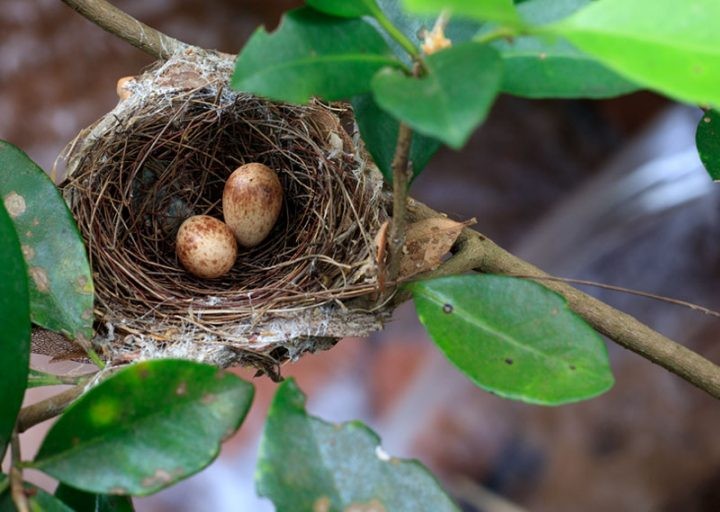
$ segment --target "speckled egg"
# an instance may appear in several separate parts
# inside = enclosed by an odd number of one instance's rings
[[[234,265],[237,255],[237,244],[232,230],[222,221],[206,215],[197,215],[186,219],[179,228],[176,240],[176,253],[181,264],[189,272],[198,277],[209,279],[219,277],[227,273]]]
[[[260,163],[248,163],[236,169],[230,176],[225,184],[222,201],[224,219],[233,232],[239,244],[244,247],[249,248],[257,246],[265,240],[272,230],[281,212],[283,199],[283,190],[282,185],[275,171]]]

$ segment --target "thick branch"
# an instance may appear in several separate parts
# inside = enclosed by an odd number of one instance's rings
[[[187,44],[166,35],[140,22],[126,13],[120,10],[105,0],[62,0],[62,1],[92,22],[107,31],[117,36],[143,51],[156,58],[166,59],[173,54],[186,48]]]
[[[598,331],[622,346],[661,366],[715,397],[720,399],[720,367],[696,353],[655,331],[633,317],[614,308],[586,294],[563,282],[538,280],[540,284],[564,296],[572,309]],[[433,273],[433,277],[456,274],[474,270],[487,273],[547,277],[543,271],[506,251],[479,233],[469,228],[465,228],[459,240],[458,249],[455,255]],[[413,221],[442,215],[418,202],[411,200],[408,205],[408,214]]]

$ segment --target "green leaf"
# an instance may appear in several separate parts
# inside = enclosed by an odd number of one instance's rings
[[[451,10],[453,14],[474,18],[481,21],[495,21],[510,25],[521,25],[521,20],[512,0],[404,0],[404,4],[408,10],[419,13],[431,13],[436,14],[445,9]]]
[[[364,142],[373,159],[388,183],[392,183],[392,170],[391,166],[395,150],[399,128],[399,122],[377,106],[371,94],[353,97],[352,103],[357,123]],[[441,146],[441,141],[415,133],[413,137],[409,156],[414,177],[420,174],[429,161]]]
[[[30,278],[31,319],[34,323],[47,329],[63,333],[74,339],[80,337],[88,340],[92,337],[93,307],[94,291],[92,277],[83,242],[73,218],[59,192],[48,176],[23,152],[7,142],[0,141],[0,193],[13,220],[22,246]]]
[[[434,341],[450,360],[478,386],[504,397],[546,405],[555,405],[583,400],[600,394],[612,387],[613,379],[604,342],[596,332],[570,310],[562,297],[535,283],[520,279],[489,275],[474,275],[443,278],[410,285],[419,317]]]
[[[178,360],[157,360],[138,363],[120,371],[89,391],[70,407],[50,429],[32,465],[72,487],[95,493],[145,495],[155,492],[197,472],[209,464],[218,455],[220,442],[235,432],[244,418],[252,401],[253,387],[237,377],[208,365]]]
[[[720,3],[716,0],[599,0],[591,3],[568,18],[544,28],[544,31],[565,37],[582,50],[592,55],[620,74],[637,83],[682,101],[720,106],[720,32],[716,29],[720,21]]]
[[[261,443],[256,479],[258,493],[272,500],[278,512],[364,510],[398,511],[423,510],[438,512],[458,510],[441,489],[432,475],[418,462],[401,460],[389,457],[379,445],[380,441],[377,435],[360,422],[333,425],[308,415],[305,410],[305,397],[291,378],[280,385],[270,408]]]
[[[499,89],[502,71],[502,62],[497,52],[488,46],[476,43],[464,43],[428,56],[426,60],[427,74],[420,79],[407,76],[399,71],[387,68],[379,72],[371,82],[375,100],[379,106],[420,133],[440,140],[454,148],[461,148],[474,130],[486,117]]]
[[[26,388],[29,368],[31,324],[30,319],[27,271],[16,232],[11,219],[4,206],[0,203],[0,279],[0,459],[10,439]]]
[[[696,137],[696,143],[701,161],[713,180],[720,181],[720,113],[716,110],[708,110],[700,121],[697,128]]]
[[[59,500],[41,489],[25,482],[24,486],[28,497],[29,507],[32,512],[84,512],[91,509],[79,509],[74,511]],[[12,500],[10,490],[0,494],[0,512],[16,512],[16,508]]]
[[[370,87],[370,80],[377,70],[385,66],[399,66],[400,62],[395,58],[384,40],[371,25],[359,19],[344,19],[328,16],[307,7],[287,13],[278,29],[270,35],[262,27],[256,31],[238,56],[231,83],[233,88],[274,99],[296,103],[305,103],[313,96],[319,96],[329,100],[338,100],[367,92]]]
[[[375,0],[306,0],[306,4],[317,10],[333,16],[352,18],[364,16],[376,16],[380,10]]]
[[[518,37],[513,42],[503,41],[494,42],[493,46],[500,52],[504,62],[504,71],[502,91],[519,96],[531,98],[607,98],[638,90],[637,86],[621,77],[590,56],[582,52],[563,39],[544,37]],[[539,25],[559,20],[588,4],[592,0],[532,0],[521,5],[518,9],[523,18],[532,25]]]
[[[91,512],[133,512],[134,509],[130,498],[126,496],[114,496],[102,494],[94,494],[85,492],[68,486],[61,483],[55,491],[55,497],[59,499],[75,511],[82,512],[86,511]]]

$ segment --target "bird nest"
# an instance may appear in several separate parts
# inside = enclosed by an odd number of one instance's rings
[[[110,358],[130,360],[153,357],[186,357],[222,365],[248,363],[266,369],[283,360],[330,345],[341,337],[365,334],[382,326],[383,312],[351,299],[377,292],[378,282],[374,237],[387,217],[380,176],[361,146],[348,107],[315,102],[305,107],[280,104],[230,90],[227,84],[233,61],[224,55],[188,50],[123,84],[119,106],[78,136],[64,156],[68,176],[62,188],[86,243],[95,278],[97,331],[96,343]],[[237,166],[251,162],[261,162],[277,172],[286,196],[279,219],[269,237],[257,247],[241,251],[230,273],[218,279],[195,278],[180,266],[175,251],[175,237],[180,224],[189,216],[203,214],[222,219],[222,194],[225,181]]]

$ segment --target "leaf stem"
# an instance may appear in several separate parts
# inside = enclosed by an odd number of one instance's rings
[[[519,31],[514,28],[506,26],[502,26],[481,35],[473,39],[476,43],[486,44],[492,42],[499,39],[510,39],[522,35]]]
[[[33,369],[31,369],[28,379],[28,387],[52,386],[57,385],[71,385],[86,384],[97,372],[92,372],[80,375],[59,375],[47,373]]]
[[[9,474],[11,494],[12,499],[18,512],[30,512],[29,504],[23,486],[23,472],[21,464],[21,453],[18,429],[16,428],[11,437],[11,466]]]
[[[374,14],[374,17],[380,25],[392,39],[393,39],[416,61],[421,59],[421,55],[419,50],[392,22],[385,14],[383,11],[379,10]]]

